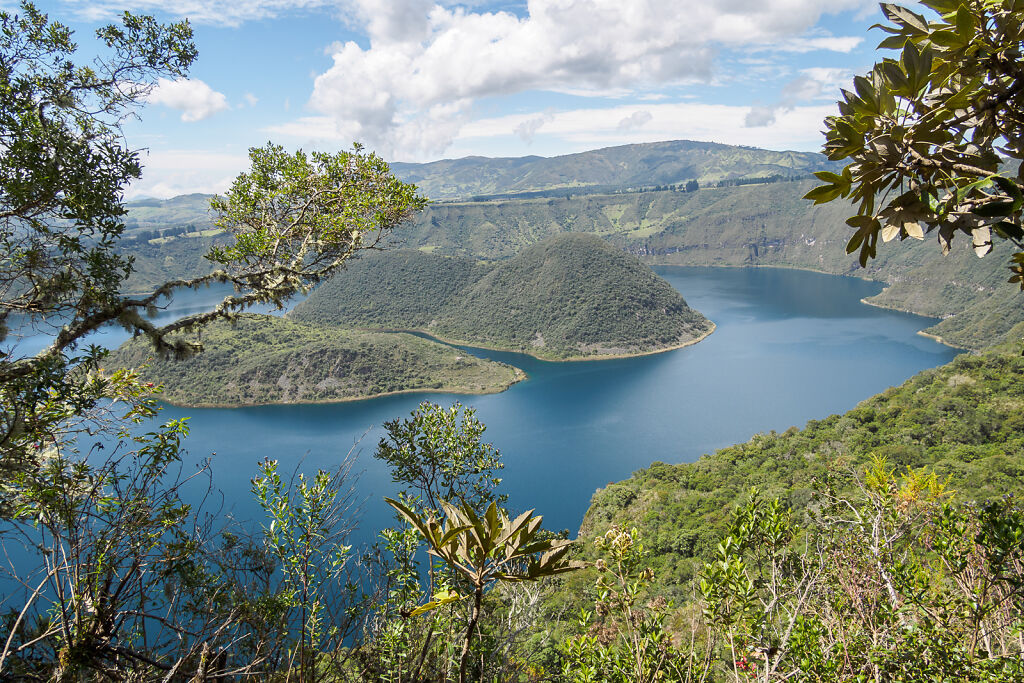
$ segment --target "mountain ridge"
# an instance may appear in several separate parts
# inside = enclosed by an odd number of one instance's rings
[[[772,176],[793,177],[805,176],[817,170],[835,170],[839,165],[816,152],[777,151],[718,143],[683,140],[613,146],[552,157],[468,157],[416,164],[397,162],[390,165],[393,172],[404,181],[415,183],[424,194],[435,200],[461,199],[477,195],[512,194],[544,190],[585,188],[597,186],[610,191],[634,187],[672,185],[694,180],[701,184],[730,180],[764,178]]]

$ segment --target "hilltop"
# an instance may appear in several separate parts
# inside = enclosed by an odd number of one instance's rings
[[[346,272],[324,284],[290,314],[294,319],[320,324],[421,330],[436,336],[465,343],[525,352],[539,357],[553,359],[637,354],[669,349],[698,340],[714,329],[712,324],[688,306],[682,296],[635,258],[591,235],[562,234],[530,247],[509,260],[488,264],[461,257],[449,257],[409,250],[375,254],[352,263]]]
[[[147,340],[141,338],[129,341],[110,355],[108,362],[117,367],[139,367],[149,364],[140,372],[145,380],[166,385],[161,398],[173,404],[199,407],[342,401],[367,398],[400,391],[427,390],[468,394],[498,392],[525,377],[520,370],[507,365],[475,357],[448,346],[407,334],[360,331],[318,327],[270,315],[243,314],[233,326],[221,321],[203,329],[201,340],[207,350],[191,359],[177,361],[152,358],[153,352]]]
[[[835,170],[836,165],[821,154],[789,151],[782,152],[714,143],[679,140],[617,146],[579,153],[548,158],[535,156],[508,158],[471,157],[417,164],[393,163],[391,169],[402,180],[416,184],[424,194],[434,200],[467,198],[478,195],[515,194],[565,189],[569,190],[592,189],[610,191],[632,188],[679,184],[694,180],[703,185],[724,181],[773,177],[802,177],[819,170]]]

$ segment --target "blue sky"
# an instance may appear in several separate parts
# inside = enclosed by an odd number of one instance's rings
[[[881,32],[868,29],[881,19],[876,4],[865,0],[542,0],[456,3],[444,0],[139,0],[124,5],[114,0],[45,0],[36,6],[74,29],[85,53],[95,28],[127,9],[166,21],[190,18],[200,55],[187,81],[160,83],[137,120],[124,128],[130,146],[146,149],[144,178],[132,186],[128,197],[224,191],[235,174],[245,169],[247,148],[272,140],[291,148],[338,150],[358,141],[391,161],[422,161],[476,155],[495,156],[556,155],[621,144],[674,139],[704,140],[774,149],[818,150],[822,118],[832,112],[841,87],[873,65]]]

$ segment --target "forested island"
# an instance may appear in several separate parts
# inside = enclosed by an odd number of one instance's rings
[[[557,235],[504,262],[484,262],[466,258],[439,256],[415,249],[374,252],[353,261],[340,277],[326,281],[285,317],[244,315],[233,322],[212,325],[189,341],[200,342],[207,351],[193,358],[174,360],[153,352],[142,339],[128,342],[110,358],[115,367],[138,367],[146,380],[164,385],[163,398],[173,404],[196,406],[231,406],[352,400],[408,391],[429,390],[474,394],[500,392],[526,375],[520,370],[457,350],[451,343],[518,351],[553,360],[588,359],[654,353],[695,343],[714,330],[714,324],[689,307],[681,295],[637,259],[590,235]],[[426,332],[444,342],[397,333],[402,330]]]
[[[418,330],[458,343],[524,352],[541,358],[558,360],[607,357],[657,352],[694,343],[713,331],[713,324],[688,306],[682,296],[633,256],[626,254],[592,235],[562,233],[532,246],[506,261],[488,262],[411,250],[376,253],[353,262],[342,276],[325,283],[291,313],[292,318],[318,324]]]
[[[112,366],[140,368],[142,378],[163,385],[161,399],[176,405],[201,407],[324,402],[355,400],[409,391],[429,391],[471,394],[499,392],[526,377],[522,371],[504,364],[472,356],[453,347],[406,334],[323,327],[271,315],[242,314],[232,323],[220,322],[206,327],[199,338],[207,350],[193,358],[178,360],[154,357],[152,346],[141,338],[128,342],[108,357]]]

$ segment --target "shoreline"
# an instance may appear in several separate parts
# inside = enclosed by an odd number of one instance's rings
[[[883,284],[883,290],[876,295],[859,299],[860,303],[883,310],[888,310],[940,321],[944,318],[926,314],[913,310],[892,305],[888,305],[869,300],[875,296],[880,295],[894,285],[886,280],[860,276],[852,273],[845,274],[835,273],[820,269],[808,267],[776,264],[759,264],[737,265],[726,264],[720,265],[690,265],[663,263],[648,263],[648,267],[697,267],[720,268],[772,268],[810,272],[836,277],[848,277],[869,282],[875,282]],[[953,343],[938,335],[927,332],[925,328],[915,333],[948,347],[966,352],[974,352],[974,349]]]
[[[383,332],[406,333],[413,333],[425,336],[435,341],[452,346],[467,347],[499,352],[514,353],[528,356],[536,360],[555,363],[566,362],[580,362],[610,360],[648,356],[676,350],[690,346],[702,341],[712,334],[717,328],[716,324],[708,318],[711,327],[699,336],[665,347],[651,350],[632,353],[560,357],[544,357],[523,349],[516,349],[494,346],[482,343],[443,337],[421,329],[411,328],[355,328],[362,330]]]
[[[161,398],[156,398],[159,402],[179,408],[214,409],[228,409],[273,406],[308,405],[327,405],[369,400],[391,396],[415,393],[434,393],[476,396],[491,395],[502,393],[522,381],[528,379],[528,374],[517,366],[508,365],[514,370],[513,379],[499,388],[492,391],[478,391],[455,389],[435,388],[411,388],[360,396],[312,400],[276,401],[257,403],[183,403]]]
[[[947,341],[941,336],[926,332],[925,330],[918,330],[916,334],[926,338],[930,339],[948,347],[966,352],[973,352],[976,350],[954,344]]]
[[[477,396],[498,394],[529,378],[528,374],[517,366],[506,363],[514,371],[512,380],[498,388],[485,391],[449,388],[412,388],[359,396],[311,400],[277,401],[254,403],[186,403],[158,398],[161,403],[180,408],[211,409],[227,409],[291,405],[326,405],[369,400],[391,396],[416,393],[433,393]],[[710,328],[699,336],[666,347],[648,351],[626,354],[612,354],[593,356],[577,356],[554,359],[540,357],[525,351],[494,347],[435,336],[418,329],[401,329],[357,328],[371,331],[395,333],[415,333],[424,335],[440,343],[457,346],[462,346],[500,352],[519,353],[544,362],[581,362],[611,360],[649,356],[668,352],[694,345],[710,336],[717,328],[716,324],[709,320]]]

